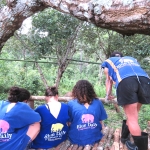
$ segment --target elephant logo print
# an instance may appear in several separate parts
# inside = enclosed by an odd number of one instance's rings
[[[4,120],[0,120],[0,133],[7,133],[7,132],[10,127],[9,123],[8,122]]]
[[[51,132],[56,132],[61,131],[64,126],[64,125],[60,123],[55,123],[57,124],[52,124],[51,128]]]
[[[94,116],[90,114],[83,114],[81,118],[83,124],[84,123],[93,123],[94,121]]]

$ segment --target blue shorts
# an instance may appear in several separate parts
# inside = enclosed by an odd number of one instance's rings
[[[136,77],[138,76],[130,76],[132,77],[128,77],[122,80],[119,84],[117,88],[117,97],[118,105],[124,106],[125,105],[136,103],[138,102],[142,104],[149,104],[150,102],[150,79],[146,77],[140,76]]]

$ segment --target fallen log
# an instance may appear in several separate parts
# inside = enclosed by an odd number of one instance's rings
[[[28,103],[30,106],[30,107],[34,109],[34,101],[41,101],[45,100],[45,96],[31,96],[28,102]],[[110,104],[110,103],[114,104],[116,112],[120,112],[119,108],[117,104],[117,99],[116,98],[113,100],[107,100],[104,98],[97,98],[100,100],[105,104]],[[69,96],[65,97],[58,97],[58,100],[61,102],[68,102],[73,98],[71,97],[67,97]]]
[[[107,140],[107,139],[109,132],[110,128],[106,126],[103,130],[102,132],[104,136],[103,137],[99,143],[97,149],[99,150],[103,150],[104,147]]]
[[[100,100],[104,103],[113,103],[117,104],[117,99],[116,98],[112,100],[107,100],[104,98],[97,98]],[[36,100],[34,101],[41,100],[45,100],[45,96],[31,96],[29,100],[31,101]],[[68,102],[72,99],[74,98],[70,97],[66,96],[68,97],[60,97],[62,96],[58,97],[58,100],[62,102]]]

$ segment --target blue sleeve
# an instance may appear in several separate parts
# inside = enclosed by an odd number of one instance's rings
[[[107,65],[105,60],[101,65],[101,68],[105,68]]]
[[[35,111],[36,112],[40,113],[39,112],[41,106],[40,106],[36,108]]]
[[[66,122],[70,121],[69,120],[68,107],[68,105],[64,103],[61,103],[61,109],[59,113],[59,119],[58,119],[61,123],[66,124]]]
[[[68,123],[69,119],[70,121],[69,112],[69,108],[67,104],[63,104],[65,109],[65,112],[64,113]]]
[[[69,120],[67,121],[72,122],[72,109],[71,102],[72,101],[68,102],[68,108]]]
[[[17,109],[16,107],[16,112],[14,117],[12,113],[13,118],[11,119],[14,119],[14,123],[16,124],[16,128],[20,128],[24,126],[32,124],[36,122],[40,122],[41,120],[41,118],[39,114],[32,109],[26,104],[22,103]]]

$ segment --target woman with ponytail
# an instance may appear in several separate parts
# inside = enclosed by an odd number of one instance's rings
[[[67,104],[63,103],[60,103],[58,100],[58,91],[56,87],[54,86],[50,87],[48,87],[45,92],[45,96],[46,104],[37,107],[35,111],[39,113],[42,119],[41,120],[41,128],[40,132],[36,138],[33,142],[31,147],[37,150],[47,150],[54,147],[58,146],[61,142],[65,141],[67,137],[68,128],[67,123],[69,118],[68,113],[68,108]]]

